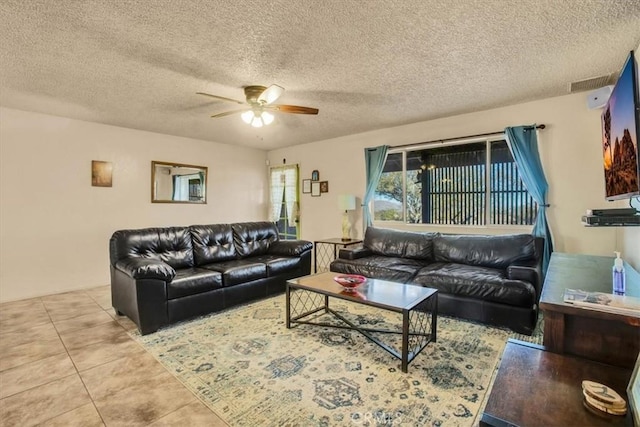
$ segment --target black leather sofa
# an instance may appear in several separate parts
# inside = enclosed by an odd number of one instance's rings
[[[340,249],[339,257],[330,264],[331,271],[418,285],[438,289],[438,313],[509,328],[520,333],[531,335],[535,327],[542,282],[541,270],[543,239],[526,234],[510,235],[460,235],[433,233],[420,233],[370,227],[366,231],[362,248]]]
[[[110,260],[112,304],[118,314],[127,316],[136,324],[143,335],[151,333],[163,326],[182,320],[220,310],[248,301],[284,291],[286,280],[310,274],[312,242],[298,240],[279,240],[277,229],[272,222],[248,222],[231,224],[196,225],[185,227],[153,228],[115,231],[110,240]]]

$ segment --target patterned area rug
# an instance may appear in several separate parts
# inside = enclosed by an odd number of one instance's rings
[[[532,337],[516,336],[505,330],[444,317],[438,317],[437,342],[431,343],[410,363],[407,375],[400,371],[400,361],[355,331],[307,325],[285,329],[285,296],[275,297],[172,326],[146,336],[131,334],[170,371],[215,412],[231,426],[355,426],[405,425],[472,426],[482,406],[507,338],[514,337],[536,342],[542,338],[539,332]],[[398,327],[401,316],[386,311],[336,300],[332,306],[358,324],[377,327]],[[331,321],[331,315],[323,315],[322,321]]]

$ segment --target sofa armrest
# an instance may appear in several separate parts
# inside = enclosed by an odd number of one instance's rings
[[[521,280],[529,282],[536,288],[536,297],[539,298],[541,291],[541,266],[539,260],[530,260],[528,261],[521,261],[513,263],[507,267],[507,278],[514,280]]]
[[[347,259],[352,260],[362,258],[373,255],[373,253],[370,249],[363,247],[359,247],[357,248],[346,248],[340,249],[338,258]]]
[[[271,244],[267,253],[275,255],[288,256],[300,256],[304,253],[311,250],[313,247],[313,243],[309,241],[303,240],[280,240]]]
[[[158,279],[167,282],[172,281],[175,276],[176,272],[171,266],[161,261],[144,258],[127,258],[116,262],[115,268],[135,279]]]

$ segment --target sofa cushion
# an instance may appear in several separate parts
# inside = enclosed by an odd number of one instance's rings
[[[301,258],[297,257],[285,257],[273,255],[260,255],[262,256],[252,257],[249,259],[253,262],[265,263],[267,270],[267,276],[272,277],[280,274],[294,272],[300,268],[301,264]]]
[[[278,232],[274,223],[268,222],[249,222],[245,223],[240,223],[232,224],[234,242],[237,252],[240,257],[247,257],[265,254],[269,250],[270,244],[278,240]]]
[[[439,264],[436,268],[430,266],[419,271],[417,275],[412,279],[411,283],[437,289],[443,293],[505,304],[515,306],[531,308],[536,303],[536,289],[529,283],[524,281],[508,279],[505,275],[505,271],[486,267],[474,266],[453,263]]]
[[[176,270],[176,275],[172,281],[167,284],[168,299],[173,299],[222,288],[222,276],[220,272],[199,268],[189,268],[187,269],[180,269]]]
[[[391,257],[402,257],[410,259],[414,259],[433,260],[433,245],[432,243],[433,237],[439,233],[421,233],[371,227],[368,227],[366,231],[363,246],[371,250],[374,254],[383,255]]]
[[[210,264],[202,266],[202,268],[220,272],[222,275],[222,283],[223,287],[226,287],[267,277],[267,269],[266,264],[254,261],[250,259],[239,259]]]
[[[112,266],[121,259],[138,257],[163,261],[175,269],[194,267],[193,249],[189,229],[185,227],[168,227],[166,228],[150,228],[135,230],[119,230],[114,233],[110,241],[110,254]]]
[[[233,237],[233,232],[230,224],[215,224],[211,225],[193,225],[189,227],[193,242],[195,265],[202,265],[234,259],[237,257]]]
[[[511,264],[517,261],[536,258],[535,239],[532,235],[524,234],[518,235],[438,235],[433,238],[434,257],[436,261],[463,264],[501,269],[505,269]]]
[[[368,257],[356,259],[336,259],[330,265],[330,271],[346,274],[357,274],[373,278],[406,283],[422,268],[429,264],[427,261],[423,261],[411,259],[394,257],[390,257],[379,255],[373,255]]]

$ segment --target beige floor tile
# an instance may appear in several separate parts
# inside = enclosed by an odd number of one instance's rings
[[[88,289],[85,290],[86,294],[95,299],[97,297],[107,296],[111,297],[111,289],[110,285],[102,285],[104,286],[100,286]]]
[[[91,402],[91,400],[78,376],[74,374],[62,379],[17,394],[0,400],[0,419],[6,426],[32,426],[77,408]]]
[[[76,302],[57,301],[51,302],[43,302],[52,321],[57,322],[74,318],[93,313],[99,312],[104,310],[94,301],[90,297],[85,296],[86,300],[80,300]]]
[[[68,376],[76,373],[75,367],[66,353],[62,353],[0,372],[0,398],[4,398],[24,391]]]
[[[225,427],[229,426],[213,412],[202,403],[200,401],[196,401],[173,412],[150,424],[150,426],[156,427],[189,426]]]
[[[89,328],[81,329],[60,333],[60,337],[68,350],[77,348],[100,342],[112,340],[115,337],[122,333],[125,330],[116,322],[112,320],[110,322],[97,325]]]
[[[105,426],[93,403],[89,403],[46,421],[39,425],[45,427],[96,427]]]
[[[109,285],[103,286],[95,288],[89,289],[86,291],[89,296],[105,310],[112,306],[111,301],[111,290]]]
[[[54,322],[57,331],[61,333],[79,329],[84,329],[106,323],[112,322],[114,320],[104,311],[101,310],[70,319]]]
[[[134,331],[138,329],[137,325],[131,320],[128,317],[124,316],[120,316],[116,314],[115,309],[111,308],[105,311],[115,320],[128,332]]]
[[[104,310],[107,310],[112,307],[112,302],[111,295],[107,295],[107,296],[94,297],[94,301]]]
[[[58,334],[52,323],[49,322],[26,329],[4,333],[0,334],[0,357],[2,357],[6,351],[13,347],[31,342],[54,339],[58,338]]]
[[[122,332],[105,341],[74,349],[70,349],[69,353],[74,363],[79,371],[83,371],[115,360],[123,357],[140,353],[145,351],[139,344],[131,339],[126,332]]]
[[[151,422],[161,418],[197,400],[191,393],[170,374],[166,371],[161,374],[148,379],[144,382],[122,390],[106,399],[101,399],[94,401],[99,412],[107,426],[136,426],[147,425]]]
[[[122,390],[145,382],[150,378],[167,372],[164,367],[145,351],[124,357],[92,368],[85,371],[81,371],[80,374],[90,394],[94,400],[103,398],[114,394]]]
[[[12,368],[58,354],[66,352],[61,340],[57,336],[54,338],[40,341],[36,341],[14,346],[4,350],[0,356],[0,372]]]
[[[69,303],[73,304],[87,302],[92,301],[91,297],[87,293],[85,290],[81,290],[77,291],[74,291],[56,294],[40,297],[45,305],[56,303]]]
[[[38,299],[31,299],[29,300],[0,304],[0,333],[4,333],[28,329],[38,325],[50,322],[51,320],[42,302]]]

